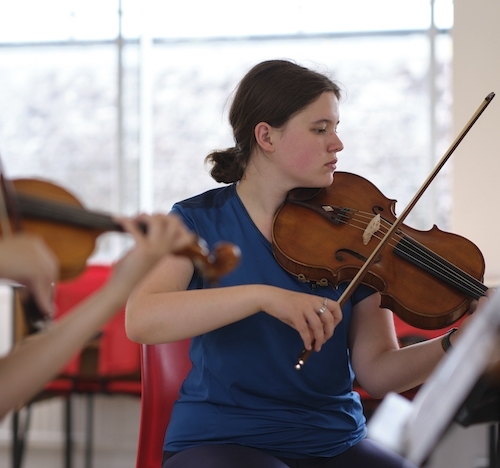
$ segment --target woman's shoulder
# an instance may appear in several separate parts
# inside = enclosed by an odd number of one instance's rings
[[[188,228],[202,237],[209,243],[213,232],[217,231],[214,227],[222,224],[226,226],[232,225],[231,220],[236,216],[239,209],[238,206],[235,185],[234,184],[212,189],[195,196],[186,199],[176,203],[172,208],[171,212],[181,217]]]
[[[208,190],[202,193],[178,202],[173,206],[175,207],[181,208],[189,210],[192,209],[197,209],[201,208],[206,209],[211,207],[216,208],[220,207],[235,195],[235,184],[228,185]]]

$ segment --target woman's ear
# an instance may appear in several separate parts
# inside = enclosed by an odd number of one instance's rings
[[[266,152],[273,152],[275,148],[273,142],[273,133],[274,129],[267,122],[261,122],[256,125],[255,130],[255,136],[257,144]]]

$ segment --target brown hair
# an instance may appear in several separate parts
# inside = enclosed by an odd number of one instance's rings
[[[211,175],[217,182],[230,183],[240,180],[256,143],[254,132],[255,126],[260,122],[266,122],[273,127],[282,128],[290,118],[313,102],[325,91],[331,91],[340,99],[341,94],[340,87],[329,78],[324,75],[286,60],[271,60],[259,63],[250,70],[240,82],[230,109],[229,120],[232,127],[235,146],[227,149],[214,151],[207,156],[205,161],[212,164]]]

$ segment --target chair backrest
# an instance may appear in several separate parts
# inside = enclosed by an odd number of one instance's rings
[[[97,359],[93,362],[90,374],[95,374],[95,378],[108,379],[114,379],[136,374],[138,381],[140,366],[140,345],[129,340],[126,335],[124,323],[124,307],[102,327],[99,334],[94,343],[88,343],[91,350],[95,349]],[[89,265],[81,275],[72,280],[57,283],[54,292],[55,313],[54,317],[56,321],[62,318],[77,305],[104,285],[112,271],[112,267],[108,265]],[[86,351],[85,346],[82,351],[76,354],[67,364],[61,373],[68,376],[81,377],[82,369],[82,354]]]
[[[91,393],[122,394],[140,396],[141,392],[140,371],[140,345],[129,340],[126,335],[124,323],[124,306],[120,311],[100,329],[98,333],[82,347],[80,351],[71,358],[57,376],[45,385],[43,390],[34,400],[38,399],[74,393]],[[104,285],[112,271],[112,265],[99,265],[93,264],[86,267],[83,273],[73,279],[56,283],[54,290],[54,302],[55,308],[54,321],[62,320],[76,306]]]
[[[142,345],[141,352],[142,391],[141,402],[141,411],[139,437],[136,464],[136,468],[157,468],[161,466],[163,442],[166,428],[168,424],[172,407],[179,394],[180,387],[191,367],[191,363],[188,354],[190,339],[177,342],[154,345]]]

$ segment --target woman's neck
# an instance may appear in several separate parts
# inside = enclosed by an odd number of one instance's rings
[[[255,174],[247,169],[244,176],[237,184],[237,193],[254,223],[266,238],[271,242],[272,224],[276,212],[286,198],[287,191],[280,189],[266,178]]]

